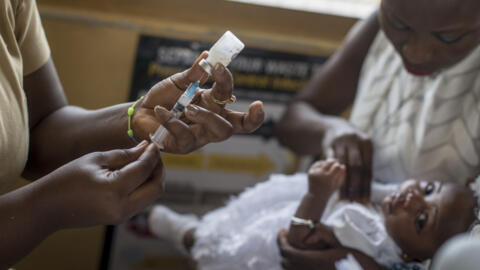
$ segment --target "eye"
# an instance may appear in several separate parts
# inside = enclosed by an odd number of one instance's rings
[[[417,216],[415,220],[415,225],[417,233],[421,232],[423,228],[424,228],[427,223],[428,219],[428,213],[424,212],[423,212],[418,215]]]
[[[435,187],[434,183],[430,182],[425,186],[424,190],[425,194],[425,195],[429,195],[429,194],[433,193],[433,192],[435,188]]]
[[[391,16],[390,16],[387,14],[385,14],[385,17],[391,26],[397,30],[401,30],[401,31],[410,29],[410,27],[396,19]]]
[[[464,35],[452,36],[448,36],[439,34],[435,34],[436,38],[442,42],[448,44],[454,43],[462,39]]]
[[[393,19],[389,19],[390,23],[395,29],[400,30],[408,30],[409,28],[410,27],[400,22]]]

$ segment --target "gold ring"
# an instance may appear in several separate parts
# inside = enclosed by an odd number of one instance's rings
[[[216,97],[215,99],[211,93],[209,94],[211,95],[209,95],[213,102],[219,105],[223,105],[235,102],[236,100],[236,99],[235,95],[231,95],[231,97],[227,99],[222,101],[216,99]]]

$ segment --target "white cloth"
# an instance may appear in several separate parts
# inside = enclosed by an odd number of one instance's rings
[[[358,262],[353,255],[349,253],[345,259],[339,260],[339,261],[335,263],[335,266],[336,270],[364,270],[360,264]]]
[[[211,212],[202,218],[195,234],[196,241],[192,249],[192,255],[198,263],[198,269],[209,270],[224,269],[253,270],[281,270],[280,257],[276,241],[280,229],[289,227],[290,219],[294,214],[301,199],[307,190],[307,174],[297,174],[292,176],[282,175],[272,175],[269,180],[247,190],[232,200],[224,207]],[[388,245],[394,242],[389,240],[379,218],[375,217],[376,213],[372,209],[356,206],[350,208],[348,203],[338,203],[332,199],[328,204],[322,220],[330,221],[339,227],[334,232],[343,245],[356,247],[363,251],[364,248],[369,250],[369,254],[375,255],[374,259],[381,258],[380,263],[397,259],[398,254],[393,254],[389,257],[383,250],[388,251],[396,250]],[[379,233],[372,234],[370,229],[365,226],[374,224],[375,228],[379,228]],[[344,233],[348,233],[348,237],[342,237]],[[356,221],[362,223],[356,225]]]
[[[450,181],[464,183],[466,178],[476,176],[480,170],[480,46],[476,48],[462,61],[438,74],[421,77],[409,74],[404,68],[400,57],[381,30],[370,49],[363,66],[357,94],[351,116],[351,122],[371,136],[374,145],[373,168],[373,180],[385,182],[400,182],[410,178],[429,180]]]
[[[338,193],[332,197],[330,202],[332,206],[327,211],[321,221],[331,227],[336,237],[343,246],[352,248],[361,251],[375,260],[379,263],[385,266],[390,266],[394,263],[401,261],[401,250],[387,233],[384,223],[383,214],[372,206],[368,207],[358,203],[354,203],[338,200]]]
[[[459,235],[449,240],[442,246],[434,257],[432,269],[435,270],[448,270],[452,269],[459,270],[478,270],[480,263],[480,258],[478,255],[480,248],[480,239],[476,237],[472,237],[467,234],[462,234],[464,235]]]

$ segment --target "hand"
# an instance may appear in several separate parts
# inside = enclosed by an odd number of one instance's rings
[[[336,158],[341,164],[345,164],[347,173],[344,183],[340,190],[340,199],[346,199],[353,200],[365,203],[370,200],[370,190],[373,148],[371,141],[367,135],[352,126],[344,120],[339,120],[339,123],[333,128],[327,130],[323,140],[323,146],[324,152],[328,158]]]
[[[331,227],[327,226],[322,223],[316,223],[315,227],[311,233],[307,237],[304,241],[305,246],[309,249],[318,249],[337,248],[341,248],[342,246],[340,242],[337,239]]]
[[[283,229],[278,233],[277,242],[282,259],[281,264],[284,269],[291,270],[314,270],[335,269],[334,265],[335,261],[345,257],[347,254],[340,251],[344,249],[323,249],[319,250],[315,249],[309,249],[305,250],[296,248],[290,245],[287,240],[287,232]]]
[[[184,116],[181,120],[173,118],[169,111],[174,105],[176,101],[191,83],[199,80],[202,85],[209,77],[198,64],[200,60],[209,56],[205,51],[195,62],[191,68],[179,73],[175,74],[153,86],[143,100],[139,102],[139,106],[134,115],[132,121],[136,137],[143,139],[149,139],[149,134],[153,134],[159,125],[164,125],[169,133],[164,142],[164,147],[163,151],[175,153],[187,153],[195,150],[210,142],[218,142],[227,139],[234,133],[248,133],[254,131],[263,123],[264,115],[262,102],[256,101],[251,104],[247,113],[232,111],[213,101],[212,96],[217,100],[226,100],[231,97],[233,89],[233,79],[229,70],[219,64],[214,68],[212,75],[215,82],[211,89],[201,89],[194,98],[191,105],[187,107]]]
[[[340,260],[346,258],[347,254],[352,254],[362,267],[363,269],[374,270],[385,270],[385,268],[376,263],[372,258],[356,250],[341,247],[318,250],[305,250],[297,249],[290,245],[286,238],[287,231],[281,230],[278,235],[277,242],[280,252],[282,258],[281,263],[282,267],[287,270],[330,270],[328,269],[336,270],[335,263]]]
[[[323,196],[321,195],[329,196],[330,194],[341,186],[345,179],[346,170],[344,165],[333,159],[327,159],[329,160],[315,162],[310,168],[308,172],[309,192],[315,196]]]
[[[40,192],[47,197],[54,197],[52,205],[43,208],[52,210],[51,216],[55,218],[59,229],[67,228],[121,223],[151,204],[158,198],[163,188],[164,169],[157,149],[155,145],[143,142],[135,148],[92,153],[84,156],[61,167],[39,181],[45,181]]]

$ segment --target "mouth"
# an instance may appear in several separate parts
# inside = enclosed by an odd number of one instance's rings
[[[434,73],[434,70],[429,69],[421,68],[414,67],[408,64],[404,64],[406,70],[410,73],[417,76],[426,76],[431,74]]]

